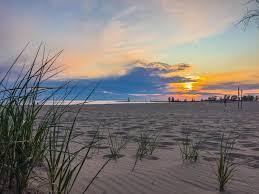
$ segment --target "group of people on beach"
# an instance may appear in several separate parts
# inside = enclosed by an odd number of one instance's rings
[[[187,102],[187,99],[185,99],[181,101],[180,99],[176,99],[173,97],[168,97],[168,101],[169,103],[172,102]],[[195,102],[195,101],[194,97],[191,101],[191,102]]]
[[[168,102],[174,102],[175,101],[174,97],[168,97]]]

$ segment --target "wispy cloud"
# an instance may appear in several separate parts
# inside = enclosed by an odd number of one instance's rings
[[[71,1],[65,0],[49,0],[38,3],[25,1],[16,4],[12,3],[1,3],[0,35],[1,45],[0,51],[2,60],[14,55],[14,51],[20,48],[28,41],[36,42],[45,41],[51,48],[58,49],[65,49],[63,60],[67,68],[66,76],[73,77],[102,77],[125,73],[124,64],[139,59],[151,61],[156,61],[161,51],[173,45],[183,44],[195,41],[212,36],[223,31],[234,22],[241,13],[243,9],[242,1],[231,0],[227,1],[215,1],[211,2],[202,0],[195,1],[189,0],[180,1],[158,0],[129,1],[123,0],[102,1],[86,0]]]

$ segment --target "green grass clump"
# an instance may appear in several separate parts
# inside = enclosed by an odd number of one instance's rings
[[[77,140],[78,135],[74,134],[75,125],[82,106],[80,106],[73,114],[69,106],[73,100],[65,106],[64,102],[73,89],[68,89],[69,82],[57,87],[51,87],[46,83],[59,72],[58,68],[54,65],[61,52],[59,52],[51,57],[45,55],[45,46],[42,52],[42,45],[40,45],[31,64],[24,66],[17,75],[13,76],[12,72],[17,73],[18,61],[24,51],[21,52],[7,71],[0,80],[0,193],[14,193],[23,194],[28,190],[29,184],[37,170],[39,164],[45,166],[46,174],[39,178],[40,180],[47,179],[48,187],[45,187],[49,193],[70,193],[79,174],[91,150],[98,140],[96,138],[98,130],[90,142],[83,144]],[[107,165],[108,161],[106,161],[86,187],[84,193],[88,189],[102,169]],[[68,124],[66,114],[72,114],[72,121]],[[53,105],[45,106],[50,100],[53,100]],[[94,90],[94,88],[86,98],[85,103]]]
[[[60,53],[60,52],[50,58],[43,58],[38,67],[36,61],[40,50],[40,46],[31,64],[26,70],[25,66],[17,76],[13,77],[11,73],[19,58],[22,54],[24,50],[20,53],[8,70],[4,75],[0,81],[0,165],[0,192],[11,191],[18,193],[24,193],[27,187],[30,176],[35,166],[42,162],[46,150],[45,147],[45,140],[50,126],[48,120],[48,114],[45,115],[45,120],[38,121],[39,114],[45,104],[59,89],[55,88],[44,87],[43,83],[55,74],[53,65]]]
[[[109,150],[110,152],[109,157],[115,160],[117,160],[120,156],[120,151],[125,148],[128,141],[128,138],[126,137],[118,137],[118,135],[111,134],[109,130],[108,131],[108,140]]]
[[[142,131],[138,139],[138,146],[136,154],[136,157],[134,165],[132,169],[133,172],[134,170],[138,160],[142,160],[145,156],[149,156],[153,154],[158,145],[159,133],[152,132],[146,131]]]
[[[235,138],[230,138],[232,137],[225,138],[224,133],[223,133],[221,137],[220,148],[219,153],[219,157],[216,163],[217,165],[217,178],[220,192],[222,192],[225,190],[225,186],[228,182],[229,183],[233,176],[236,169],[236,167],[235,163],[233,163],[231,156],[232,152],[233,154],[233,150],[235,143]]]
[[[179,144],[180,152],[183,161],[197,162],[196,161],[198,160],[199,156],[199,147],[200,141],[195,142],[191,137],[189,131],[185,130],[183,132],[184,137],[180,145]]]

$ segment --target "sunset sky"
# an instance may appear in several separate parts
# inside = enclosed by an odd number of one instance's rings
[[[0,74],[6,70],[19,51],[29,42],[30,43],[22,58],[22,62],[29,61],[34,54],[40,42],[44,42],[52,54],[64,48],[58,63],[63,65],[64,70],[53,83],[56,83],[72,79],[76,81],[78,90],[91,87],[101,80],[95,95],[95,99],[126,99],[127,97],[139,99],[167,99],[168,95],[178,98],[204,98],[209,95],[235,94],[238,84],[248,94],[259,95],[259,29],[256,21],[252,21],[245,29],[243,24],[237,25],[238,21],[246,14],[247,10],[256,7],[254,3],[247,4],[248,0],[0,0]]]

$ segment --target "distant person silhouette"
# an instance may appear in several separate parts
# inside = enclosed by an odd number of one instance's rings
[[[224,105],[226,108],[227,104],[227,100],[228,99],[224,98]]]

